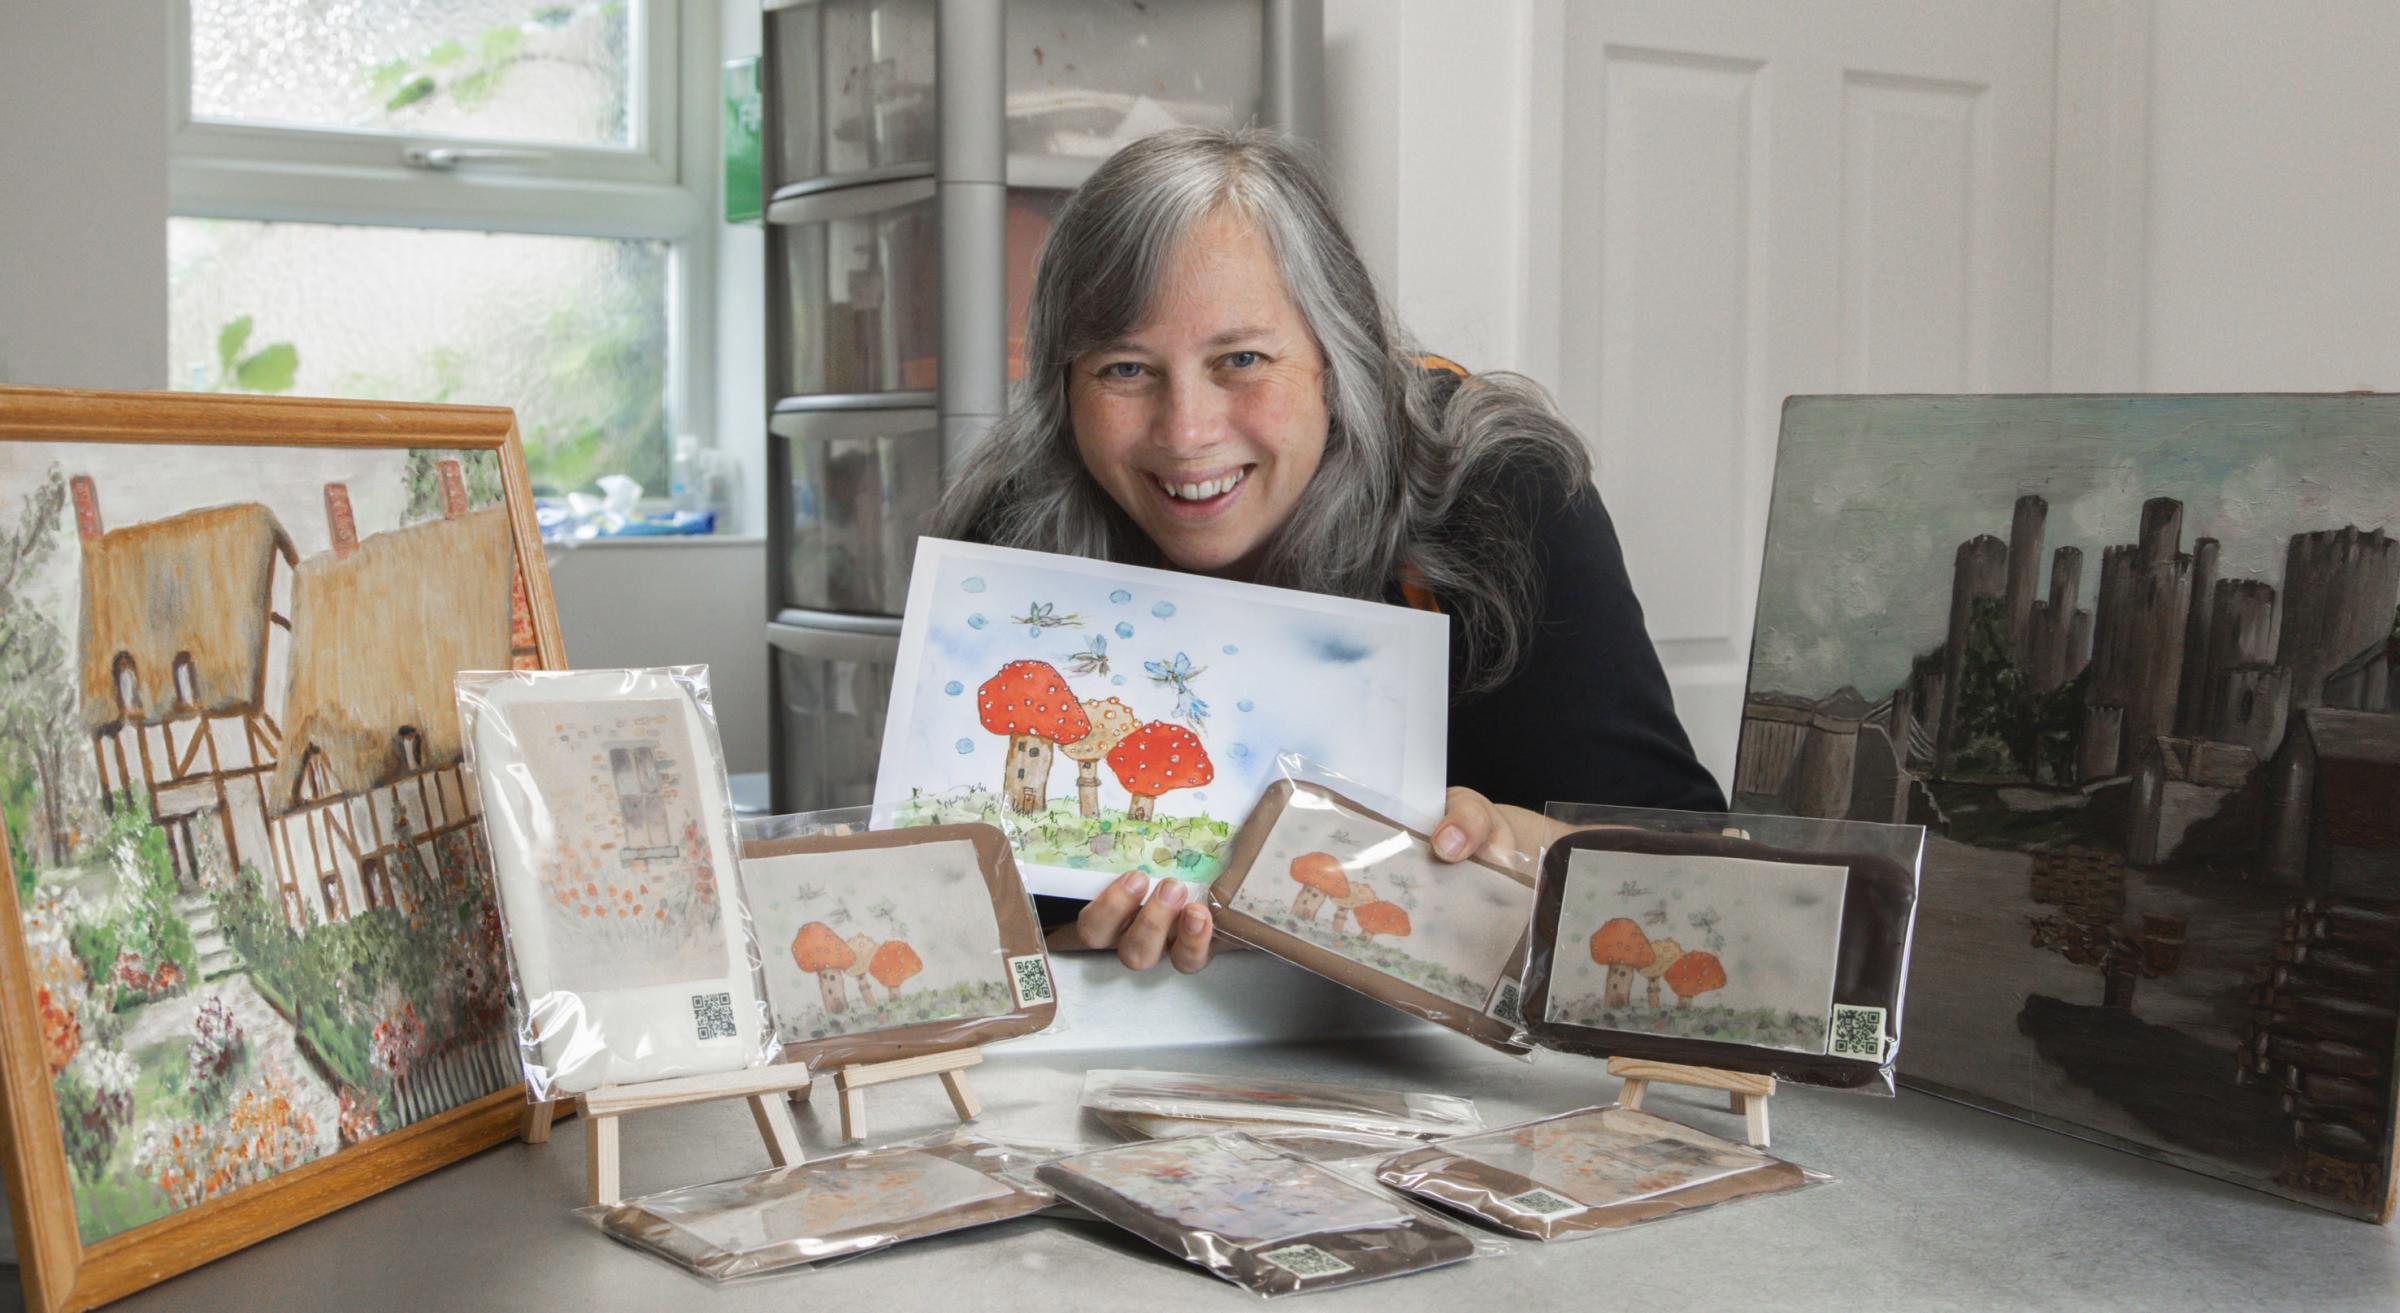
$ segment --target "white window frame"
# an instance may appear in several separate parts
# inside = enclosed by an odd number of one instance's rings
[[[666,385],[667,435],[715,433],[713,361],[716,212],[718,201],[718,7],[714,0],[631,0],[633,59],[642,71],[632,94],[633,145],[626,149],[391,132],[258,125],[194,119],[191,109],[191,0],[173,0],[170,62],[169,209],[172,216],[444,229],[663,241],[670,247],[667,299],[669,350]],[[448,148],[466,152],[451,168],[427,163],[424,153]],[[645,498],[665,498],[668,488],[645,489]]]

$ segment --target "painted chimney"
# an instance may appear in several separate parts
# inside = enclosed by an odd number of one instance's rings
[[[444,519],[454,519],[466,513],[468,504],[461,463],[457,459],[441,460],[437,466],[442,497]]]
[[[352,508],[345,483],[333,482],[325,485],[324,498],[333,551],[338,559],[347,558],[358,548],[358,540]]]
[[[70,479],[70,492],[80,539],[85,542],[91,542],[102,536],[104,530],[97,502],[96,491],[91,475],[79,474]]]

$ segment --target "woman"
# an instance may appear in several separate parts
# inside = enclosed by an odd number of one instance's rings
[[[1718,786],[1690,753],[1580,443],[1538,387],[1518,377],[1431,370],[1388,320],[1374,285],[1311,170],[1279,136],[1185,128],[1133,142],[1107,161],[1060,210],[1043,250],[1028,313],[1025,380],[1010,411],[974,451],[937,516],[943,536],[1167,568],[1310,591],[1436,608],[1451,617],[1450,792],[1433,844],[1442,860],[1535,847],[1548,832],[1538,810],[1549,799],[1721,810]],[[1129,872],[1053,938],[1058,947],[1110,948],[1137,970],[1166,959],[1188,974],[1209,959],[1209,910],[1175,880],[1146,901],[1148,880]]]

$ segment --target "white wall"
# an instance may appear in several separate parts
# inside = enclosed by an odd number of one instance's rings
[[[2383,0],[2320,0],[2263,7],[2246,0],[2175,0],[2157,5],[2152,28],[2146,338],[2141,387],[2168,391],[2400,389],[2400,74],[2400,7]]]
[[[138,390],[163,386],[167,367],[166,277],[168,9],[166,3],[57,4],[13,0],[0,6],[0,383]]]

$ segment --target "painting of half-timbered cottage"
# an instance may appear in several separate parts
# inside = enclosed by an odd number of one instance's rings
[[[12,437],[0,442],[0,819],[80,1236],[112,1237],[504,1089],[516,1081],[503,948],[471,792],[461,784],[453,673],[540,660],[540,645],[496,452],[351,446],[257,448],[160,442],[133,448]]]
[[[2310,1203],[2380,1219],[2392,1209],[2400,1084],[2400,699],[2400,396],[1800,397],[1786,409],[1735,787],[1738,808],[1928,826],[1902,1079]]]
[[[289,688],[284,704],[285,747],[267,790],[287,916],[296,928],[310,921],[343,921],[368,908],[413,908],[409,877],[416,872],[438,873],[442,854],[458,849],[452,838],[473,826],[477,814],[460,773],[461,752],[451,676],[460,669],[502,669],[511,666],[512,561],[503,507],[466,510],[464,494],[450,489],[442,517],[358,539],[345,486],[333,483],[324,490],[333,550],[302,562],[293,586],[294,623]]]
[[[256,502],[214,507],[110,530],[104,523],[101,492],[90,475],[78,474],[68,484],[82,562],[79,698],[104,808],[137,795],[163,834],[180,901],[190,913],[203,905],[202,870],[231,873],[246,859],[265,860],[267,821],[261,780],[274,767],[278,730],[266,704],[270,667],[280,662],[289,628],[289,585],[298,552],[270,510]],[[219,944],[207,961],[176,966],[210,973],[226,961]]]

